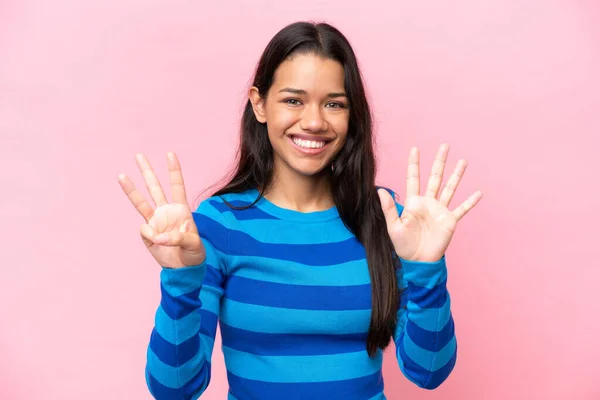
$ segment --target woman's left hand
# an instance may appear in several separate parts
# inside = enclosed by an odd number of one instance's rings
[[[466,160],[460,160],[441,193],[439,193],[449,149],[449,145],[441,145],[435,158],[424,197],[420,195],[419,150],[415,147],[410,150],[407,178],[406,198],[403,213],[399,216],[393,197],[384,189],[378,190],[389,234],[394,246],[396,253],[401,259],[413,261],[432,262],[439,261],[445,253],[455,232],[458,221],[466,215],[479,201],[482,197],[481,191],[476,192],[451,212],[448,208],[467,166]]]

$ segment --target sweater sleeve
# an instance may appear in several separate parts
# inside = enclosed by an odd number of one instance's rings
[[[416,262],[401,259],[402,268],[397,272],[399,285],[404,289],[398,312],[398,322],[394,337],[397,361],[402,372],[411,382],[424,389],[434,389],[441,385],[449,376],[455,365],[457,354],[457,345],[454,328],[454,323],[451,311],[449,293],[446,286],[447,276],[446,255],[436,262]],[[403,207],[397,203],[398,212],[402,213]]]
[[[208,386],[211,375],[211,360],[219,313],[219,306],[226,274],[227,232],[222,215],[213,205],[219,201],[210,199],[202,202],[193,216],[206,252],[206,260],[200,265],[174,269],[162,268],[160,275],[160,286],[161,296],[147,350],[147,359],[145,372],[148,389],[155,399],[183,400],[198,399]]]

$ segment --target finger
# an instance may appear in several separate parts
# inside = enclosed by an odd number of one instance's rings
[[[172,230],[174,231],[166,232],[153,237],[153,241],[158,244],[168,246],[177,246],[183,248],[187,250],[194,251],[198,250],[200,246],[200,238],[196,233],[192,232],[182,232],[178,230]]]
[[[418,196],[420,189],[420,183],[419,160],[419,151],[417,147],[413,147],[409,154],[409,162],[407,170],[407,189],[406,196]]]
[[[146,158],[143,154],[138,154],[136,157],[136,161],[141,172],[144,178],[147,188],[156,206],[167,204],[167,200],[163,190],[150,164]]]
[[[452,212],[457,220],[457,221],[464,217],[481,199],[483,195],[481,191],[478,191],[473,194],[465,201]]]
[[[437,153],[433,164],[428,183],[425,196],[436,198],[438,194],[441,184],[443,177],[444,170],[449,150],[449,146],[443,143],[440,147]]]
[[[395,202],[391,194],[387,190],[383,189],[378,189],[377,193],[378,193],[380,199],[381,205],[382,210],[386,221],[386,224],[388,228],[392,226],[391,224],[395,222],[399,217],[398,211],[396,207]]]
[[[155,234],[151,226],[147,224],[143,224],[140,229],[140,233],[143,241],[146,246],[150,247],[155,244],[153,238]]]
[[[186,194],[183,177],[180,164],[178,158],[174,153],[170,152],[167,156],[172,198],[175,203],[187,204]]]
[[[453,172],[445,186],[440,196],[440,202],[447,207],[450,203],[462,178],[467,167],[467,163],[466,160],[461,159],[457,164]]]
[[[140,192],[136,188],[132,181],[124,174],[119,174],[119,183],[121,187],[132,203],[136,209],[147,222],[152,216],[154,211],[152,207]]]

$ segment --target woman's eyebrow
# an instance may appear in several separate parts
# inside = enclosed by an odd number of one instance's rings
[[[307,95],[306,91],[302,89],[298,89],[287,87],[280,90],[279,89],[279,93],[284,92],[286,92],[298,95]],[[331,98],[343,97],[347,97],[346,93],[342,92],[333,92],[326,95]]]

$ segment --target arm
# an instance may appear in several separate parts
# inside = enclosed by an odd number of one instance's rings
[[[441,145],[432,166],[425,193],[421,196],[419,150],[415,146],[411,149],[408,160],[405,208],[395,201],[393,191],[378,189],[382,209],[394,249],[402,264],[398,278],[400,286],[406,289],[404,299],[399,306],[397,328],[394,335],[399,366],[406,377],[420,387],[434,389],[443,383],[454,368],[457,349],[453,318],[450,309],[450,299],[446,284],[447,273],[445,255],[458,223],[482,199],[482,191],[477,191],[451,211],[449,207],[468,164],[464,160],[460,160],[443,188],[441,187],[449,146]]]
[[[429,389],[435,389],[447,379],[454,367],[457,355],[457,346],[450,304],[450,298],[446,285],[447,275],[446,260],[444,255],[438,262],[416,262],[401,259],[402,267],[397,274],[400,287],[404,289],[398,314],[398,322],[394,337],[397,360],[402,373],[412,382],[422,388]],[[397,204],[398,212],[402,214],[402,206]]]
[[[213,349],[219,312],[219,306],[226,269],[225,256],[218,249],[226,252],[227,234],[222,215],[208,201],[204,201],[193,215],[198,232],[206,251],[206,259],[200,265],[174,269],[163,268],[160,274],[161,300],[155,318],[155,325],[152,331],[147,352],[146,377],[147,386],[155,399],[197,399],[206,389],[210,380],[211,366],[210,362]]]
[[[397,359],[401,370],[408,379],[422,388],[429,389],[434,389],[441,385],[449,376],[455,365],[457,353],[457,346],[454,328],[454,323],[450,308],[450,297],[446,287],[446,271],[445,256],[439,262],[429,263],[402,261],[403,267],[399,273],[399,280],[405,289],[398,314],[398,323],[394,336]]]

